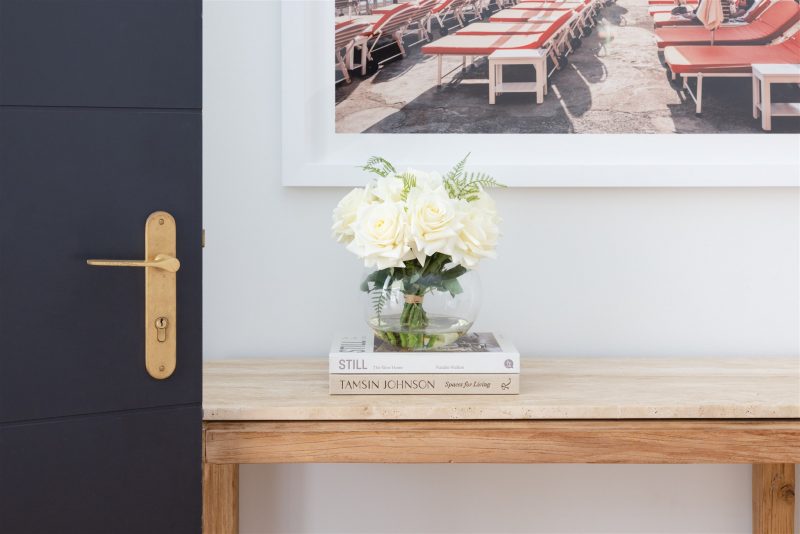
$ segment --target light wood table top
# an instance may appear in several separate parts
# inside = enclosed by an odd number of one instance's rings
[[[521,395],[448,396],[382,395],[329,396],[326,359],[271,360],[267,359],[209,361],[204,364],[203,532],[232,534],[238,531],[238,476],[240,464],[281,463],[752,463],[753,533],[792,534],[794,527],[795,462],[800,462],[800,361],[796,359],[659,359],[522,359]]]
[[[259,359],[205,361],[204,366],[203,411],[205,421],[327,421],[356,420],[601,419],[783,419],[800,418],[800,360],[793,358],[753,358],[743,359],[701,358],[670,359],[654,358],[522,358],[521,395],[484,396],[464,395],[380,395],[332,396],[328,394],[327,359]]]

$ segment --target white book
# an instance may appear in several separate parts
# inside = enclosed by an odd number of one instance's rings
[[[329,374],[329,393],[333,395],[436,395],[440,394],[451,395],[508,395],[519,394],[519,374],[484,373],[480,374],[447,374],[437,373],[415,374],[390,374]]]
[[[398,352],[396,348],[370,333],[352,336],[337,336],[333,342],[329,356],[329,374],[417,374],[438,373],[461,374],[518,374],[520,370],[520,357],[516,349],[501,336],[490,333],[471,333],[461,337],[456,343],[441,348],[436,351],[412,352]]]

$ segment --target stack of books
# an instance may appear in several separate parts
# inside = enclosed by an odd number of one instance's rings
[[[520,357],[515,348],[501,336],[490,333],[471,333],[462,337],[454,344],[429,352],[399,352],[392,346],[371,334],[367,335],[339,337],[333,343],[329,357],[329,373],[330,395],[384,394],[519,394]]]

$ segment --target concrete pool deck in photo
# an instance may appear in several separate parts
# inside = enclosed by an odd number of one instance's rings
[[[748,78],[712,78],[704,81],[703,114],[696,117],[694,102],[676,85],[671,85],[658,55],[652,20],[648,13],[647,0],[619,0],[600,10],[597,27],[568,58],[567,64],[550,76],[549,91],[542,104],[535,104],[536,95],[528,93],[499,95],[495,105],[488,104],[488,64],[483,57],[463,73],[459,70],[445,78],[442,88],[436,88],[436,57],[421,55],[420,46],[409,47],[407,58],[389,61],[374,74],[365,78],[355,77],[350,85],[340,83],[336,89],[336,133],[720,133],[761,133],[760,121],[752,118],[752,85]],[[800,101],[800,90],[796,86],[775,86],[773,101]],[[773,132],[800,132],[800,118],[779,118],[773,122]],[[530,80],[533,69],[526,67],[507,67],[506,77]],[[460,65],[461,57],[444,57],[446,72]],[[434,30],[433,41],[439,37],[438,31]]]

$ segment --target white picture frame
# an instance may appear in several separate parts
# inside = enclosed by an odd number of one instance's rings
[[[337,134],[335,130],[334,39],[334,0],[281,0],[282,158],[282,183],[287,186],[361,186],[370,178],[358,169],[370,156],[377,155],[392,161],[399,169],[408,167],[445,171],[470,152],[469,168],[487,172],[509,186],[532,187],[800,187],[800,135],[794,134],[389,134]]]

